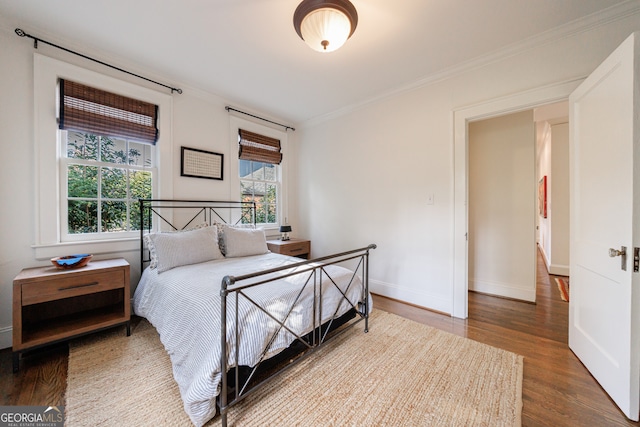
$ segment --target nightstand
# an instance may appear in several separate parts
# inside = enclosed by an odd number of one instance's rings
[[[23,269],[13,280],[13,371],[17,372],[19,367],[20,354],[27,350],[39,347],[118,325],[126,325],[127,336],[130,336],[130,271],[128,262],[123,259],[91,261],[87,266],[76,269],[60,270],[53,266]]]
[[[284,241],[280,240],[268,240],[267,243],[268,249],[272,252],[301,258],[308,259],[310,252],[310,241],[308,240],[290,238],[292,239]]]

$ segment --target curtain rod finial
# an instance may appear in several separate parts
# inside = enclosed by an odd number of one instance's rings
[[[26,35],[26,34],[22,29],[18,28],[16,28],[15,31],[16,34],[21,37],[25,37]]]

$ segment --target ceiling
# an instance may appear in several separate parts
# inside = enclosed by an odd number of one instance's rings
[[[148,73],[150,77],[176,87],[186,86],[217,95],[229,101],[296,124],[332,113],[477,64],[483,58],[499,56],[544,40],[552,34],[592,23],[596,13],[615,14],[639,5],[637,0],[351,0],[359,12],[358,29],[339,51],[326,54],[313,51],[297,36],[292,23],[293,13],[300,0],[104,0],[100,1],[56,0],[0,0],[0,25],[18,27],[32,35],[139,73]]]

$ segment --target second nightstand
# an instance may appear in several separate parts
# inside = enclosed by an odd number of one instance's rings
[[[292,239],[284,241],[280,240],[268,240],[267,243],[268,249],[272,252],[285,255],[293,256],[301,258],[308,259],[310,252],[310,241],[308,240],[290,238]]]

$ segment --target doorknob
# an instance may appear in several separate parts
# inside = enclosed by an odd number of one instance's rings
[[[620,251],[612,248],[609,248],[609,256],[612,257],[621,256],[625,256],[626,254],[626,247],[622,246]]]
[[[621,258],[621,269],[626,272],[626,247],[622,245],[620,250],[617,250],[613,248],[609,248],[609,256],[613,258],[614,257],[620,256]]]

